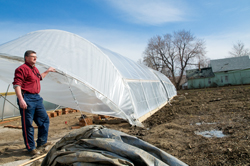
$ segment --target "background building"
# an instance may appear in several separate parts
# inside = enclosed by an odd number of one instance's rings
[[[207,68],[197,69],[187,70],[186,73],[188,81],[188,87],[189,89],[198,88],[213,87],[231,85],[235,85],[250,84],[250,61],[249,56],[241,56],[243,57],[239,57],[227,58],[223,59],[211,60],[210,65],[211,66]]]

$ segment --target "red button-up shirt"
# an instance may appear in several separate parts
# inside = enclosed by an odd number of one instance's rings
[[[21,86],[21,90],[24,92],[28,92],[33,94],[37,94],[39,93],[41,88],[40,85],[40,80],[42,80],[42,76],[40,74],[38,69],[34,66],[32,67],[29,63],[25,62],[24,64],[18,67],[15,71],[15,73],[14,82],[12,83],[14,86],[17,85]]]

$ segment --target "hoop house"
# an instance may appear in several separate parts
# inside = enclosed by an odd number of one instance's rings
[[[176,95],[176,90],[172,83],[164,75],[145,66],[140,65],[129,59],[119,54],[94,44],[79,36],[71,33],[59,30],[43,30],[32,32],[10,42],[0,45],[0,79],[10,85],[14,76],[14,70],[23,63],[23,55],[26,50],[33,50],[37,52],[37,61],[36,66],[40,72],[44,72],[50,65],[58,71],[54,73],[49,73],[47,77],[41,82],[42,89],[40,95],[47,101],[60,105],[96,114],[108,115],[125,119],[132,125],[137,125],[150,114],[166,104],[172,97]]]

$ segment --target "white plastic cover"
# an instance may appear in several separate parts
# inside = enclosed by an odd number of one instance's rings
[[[59,30],[43,30],[32,32],[10,42],[0,45],[0,79],[9,84],[13,81],[14,74],[14,70],[23,63],[23,55],[26,50],[33,50],[37,52],[37,61],[36,66],[42,74],[49,66],[54,67],[57,72],[48,74],[46,78],[41,83],[42,89],[40,95],[47,101],[63,106],[69,107],[90,113],[106,115],[122,118],[127,120],[133,125],[138,125],[138,119],[144,115],[157,108],[169,101],[172,97],[176,95],[176,90],[173,84],[164,75],[145,66],[139,64],[123,56],[101,47],[93,44],[81,37],[71,33]]]

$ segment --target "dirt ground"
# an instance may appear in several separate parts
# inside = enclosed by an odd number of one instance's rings
[[[250,85],[245,86],[236,86],[217,88],[213,88],[193,90],[184,90],[178,91],[178,95],[172,100],[171,105],[167,105],[153,115],[144,122],[144,128],[132,127],[127,123],[115,124],[103,124],[108,128],[116,129],[137,137],[156,146],[191,166],[200,165],[237,165],[250,166],[250,93]],[[31,157],[27,153],[23,144],[22,131],[18,129],[3,128],[4,125],[21,125],[20,119],[12,122],[0,124],[0,164],[23,159],[27,159]],[[72,114],[63,115],[56,117],[50,119],[49,140],[56,141],[66,134],[71,131],[71,126],[77,125],[81,113],[70,113]],[[43,154],[49,149],[44,149]]]

